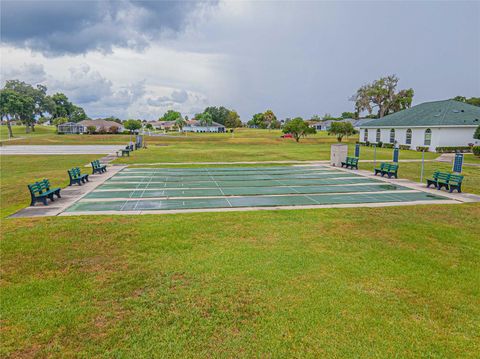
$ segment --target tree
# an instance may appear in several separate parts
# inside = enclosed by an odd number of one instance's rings
[[[266,124],[264,118],[264,114],[262,113],[256,113],[258,114],[254,114],[251,120],[247,122],[247,124],[248,126],[260,128],[264,129],[266,128]]]
[[[309,127],[307,122],[302,119],[300,116],[289,121],[284,125],[283,129],[283,133],[288,133],[292,134],[292,135],[296,141],[297,142],[299,142],[300,138],[306,136],[307,134],[311,134],[316,133],[316,132],[315,128],[311,128]]]
[[[129,131],[133,132],[142,128],[142,125],[140,120],[129,119],[123,123],[124,128],[128,129]]]
[[[342,112],[341,117],[344,119],[351,119],[356,118],[356,113],[352,112]]]
[[[277,119],[275,115],[272,110],[268,110],[263,113],[263,118],[266,125],[268,129],[274,128],[276,125]]]
[[[224,125],[228,128],[233,128],[242,127],[242,123],[240,119],[240,117],[236,111],[229,111],[227,118]]]
[[[328,135],[334,135],[337,137],[337,141],[340,142],[342,141],[343,137],[347,137],[352,135],[356,133],[356,132],[353,126],[350,122],[332,122],[328,130]]]
[[[205,126],[207,127],[207,131],[209,131],[209,126],[211,126],[213,122],[213,119],[210,113],[208,112],[204,112],[206,113],[201,114],[199,121],[200,125]]]
[[[480,125],[476,128],[473,138],[476,139],[480,140]]]
[[[205,109],[203,113],[208,113],[211,115],[212,121],[223,125],[226,123],[230,110],[222,106],[219,107],[211,106],[206,108]]]
[[[69,118],[63,117],[60,117],[53,119],[52,122],[53,125],[58,127],[58,125],[69,122],[68,119]]]
[[[359,88],[351,100],[355,102],[355,108],[357,113],[360,113],[366,110],[371,114],[374,108],[378,108],[378,117],[380,118],[391,113],[396,112],[411,107],[412,100],[414,95],[413,89],[405,89],[395,93],[399,79],[394,75],[383,77]]]
[[[0,92],[0,109],[1,119],[6,121],[9,135],[9,138],[14,138],[11,126],[11,121],[17,118],[21,110],[22,103],[20,98],[20,94],[12,90],[6,89],[2,89]]]
[[[472,97],[468,99],[466,97],[460,96],[455,96],[457,97],[453,98],[454,100],[466,103],[472,105],[480,107],[480,97]]]
[[[182,131],[183,127],[187,124],[186,120],[181,116],[179,116],[175,121],[175,126],[180,130],[178,131]]]
[[[181,113],[173,110],[168,110],[163,116],[161,119],[161,120],[175,122],[177,119],[182,117]]]
[[[147,123],[145,127],[146,128],[150,130],[153,130],[153,125],[151,123]]]
[[[88,134],[94,134],[96,131],[96,126],[90,125],[92,126],[87,126],[87,130]]]
[[[83,108],[79,107],[80,106],[73,105],[71,109],[71,112],[69,117],[70,119],[70,121],[77,123],[88,119],[88,118]]]
[[[109,130],[108,132],[113,134],[117,134],[118,132],[118,127],[116,126],[111,126],[110,128],[109,126]]]

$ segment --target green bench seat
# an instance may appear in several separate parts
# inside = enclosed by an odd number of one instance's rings
[[[451,193],[456,189],[461,194],[461,187],[463,180],[464,176],[462,175],[446,173],[446,172],[435,171],[432,176],[432,178],[427,179],[427,187],[434,185],[440,191],[443,187]]]
[[[107,171],[106,165],[104,165],[100,164],[99,160],[95,160],[91,162],[93,172],[92,172],[93,174],[98,173],[103,173]]]
[[[88,177],[90,176],[87,174],[82,174],[80,168],[76,167],[71,169],[67,171],[69,176],[70,181],[69,186],[70,186],[76,183],[80,186],[81,184],[89,181]]]
[[[346,157],[346,161],[341,163],[341,167],[349,168],[350,167],[352,169],[358,169],[358,163],[359,159],[355,157]]]
[[[47,198],[53,202],[55,194],[59,198],[61,198],[60,192],[61,188],[50,188],[50,183],[48,179],[44,179],[28,185],[29,190],[31,195],[31,206],[34,206],[37,201],[41,201],[45,205],[47,205]]]
[[[383,178],[386,174],[390,179],[393,175],[393,177],[398,178],[398,171],[399,165],[397,164],[386,163],[382,162],[379,168],[375,168],[374,171],[374,175],[380,174]]]

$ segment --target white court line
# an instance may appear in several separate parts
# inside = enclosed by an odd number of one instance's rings
[[[228,203],[230,207],[233,207],[231,203],[227,197],[226,198],[225,194],[222,189],[215,180],[212,175],[211,176],[209,170],[206,171],[209,173],[209,174],[213,182],[215,183],[217,187],[225,198]]]
[[[143,198],[143,196],[151,181],[153,177],[152,175],[150,178],[150,180],[144,188],[140,196],[140,198]],[[140,201],[136,201],[138,202],[136,203],[133,210],[136,210],[138,205]],[[135,191],[130,194],[132,195],[136,192]]]

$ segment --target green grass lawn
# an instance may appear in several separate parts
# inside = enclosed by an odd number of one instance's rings
[[[32,140],[33,138],[42,137],[55,137],[55,127],[51,126],[47,126],[37,125],[35,128],[35,132],[26,133],[25,126],[12,126],[12,131],[15,138],[24,138],[28,140]],[[2,125],[0,128],[0,140],[4,141],[8,139],[8,129],[6,125]],[[16,142],[16,140],[12,142]]]
[[[416,358],[476,357],[480,349],[480,220],[480,204],[338,209],[239,212],[130,216],[96,216],[13,219],[4,217],[30,203],[26,183],[48,176],[55,185],[67,185],[67,168],[84,164],[99,156],[1,156],[1,263],[0,267],[1,357],[56,357],[61,356],[102,357],[404,357]],[[281,156],[304,158],[328,144],[314,137],[299,144],[276,145],[277,139],[237,135],[235,139],[217,138],[217,146],[227,146],[217,154],[222,158],[255,158],[253,150],[242,157],[226,144],[233,140],[246,149],[259,140],[256,158],[264,158],[258,149],[281,149],[267,153],[270,158]],[[175,138],[166,140],[171,146],[158,147],[158,151],[172,148],[189,153],[198,162],[204,148],[219,149],[208,142],[207,136],[184,140],[183,145],[174,144]],[[480,193],[480,167],[465,166],[465,191]],[[400,163],[400,178],[418,179],[420,163]],[[136,151],[130,159],[132,163],[151,155],[155,150]],[[434,168],[451,169],[449,164],[427,163],[427,176]],[[362,170],[374,164],[361,163]],[[381,154],[389,159],[391,150]]]
[[[156,357],[214,357],[426,357],[437,358],[476,357],[480,349],[480,277],[479,204],[410,207],[243,212],[146,216],[102,216],[4,220],[2,225],[1,356]]]
[[[15,155],[6,155],[0,157],[0,201],[1,205],[0,216],[3,217],[7,216],[30,204],[30,196],[27,185],[44,178],[48,178],[54,187],[64,187],[69,184],[67,170],[73,167],[80,167],[86,173],[91,173],[91,168],[83,168],[82,166],[99,157],[99,155],[61,155],[37,156]]]

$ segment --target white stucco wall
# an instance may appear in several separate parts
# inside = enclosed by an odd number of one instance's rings
[[[209,126],[211,127],[203,126],[184,126],[183,129],[184,132],[225,132],[225,128],[223,127]]]
[[[474,125],[469,127],[429,127],[432,132],[430,148],[430,151],[435,151],[435,147],[454,146],[466,146],[470,143],[475,143],[479,145],[480,141],[472,139],[476,128]],[[409,127],[412,131],[412,140],[410,145],[413,150],[418,146],[425,146],[424,142],[426,127]],[[399,145],[406,145],[406,135],[407,127],[395,127],[395,139]],[[365,141],[365,130],[368,130],[368,142],[376,142],[376,134],[377,128],[360,128],[360,141]],[[381,141],[384,143],[390,143],[390,132],[391,128],[380,128],[381,132]]]

